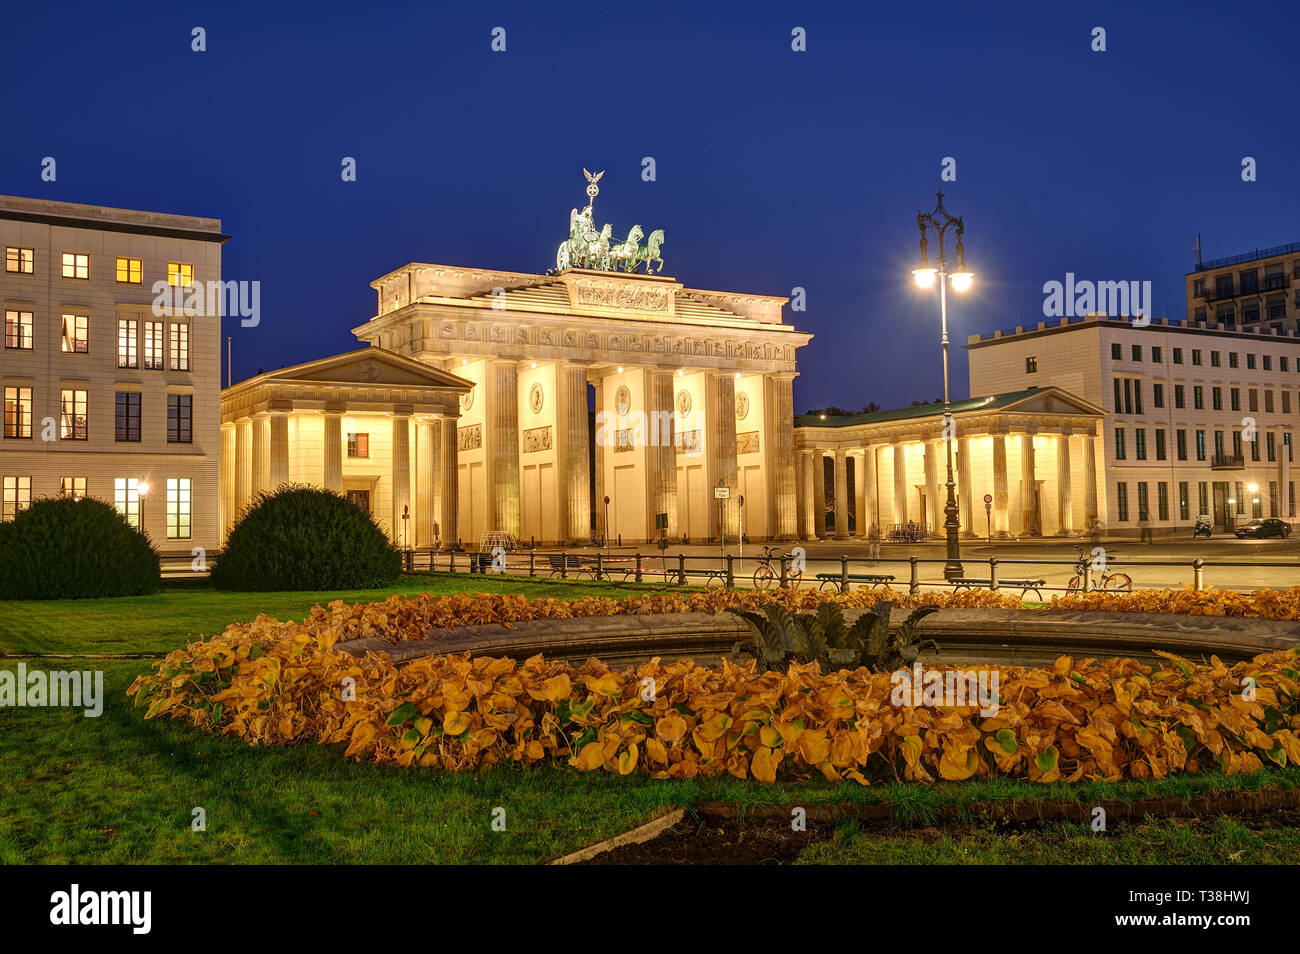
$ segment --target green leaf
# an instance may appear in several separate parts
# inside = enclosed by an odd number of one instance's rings
[[[1005,755],[1014,755],[1018,749],[1018,742],[1015,734],[1010,728],[1004,728],[997,731],[994,736],[995,741]]]
[[[1035,763],[1039,770],[1045,773],[1051,771],[1056,768],[1058,761],[1059,754],[1054,745],[1035,757]]]
[[[413,718],[419,714],[415,705],[408,701],[400,706],[392,712],[386,721],[386,725],[390,727],[395,727],[400,725]]]

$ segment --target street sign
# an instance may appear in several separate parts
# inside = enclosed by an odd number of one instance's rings
[[[714,495],[715,499],[724,500],[730,498],[730,487],[725,486],[714,487]]]
[[[986,506],[992,504],[993,498],[991,494],[986,493],[983,498]]]
[[[668,513],[656,513],[656,529],[665,530],[668,528]]]

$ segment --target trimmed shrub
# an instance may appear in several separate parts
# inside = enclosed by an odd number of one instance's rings
[[[0,524],[0,599],[52,599],[117,597],[152,593],[160,587],[160,558],[146,534],[130,525],[115,508],[99,499],[58,497],[36,500],[11,522]]]
[[[251,591],[355,589],[389,586],[401,576],[402,557],[370,515],[339,494],[316,487],[290,484],[257,496],[240,516],[223,551],[211,564],[211,578],[217,589]]]

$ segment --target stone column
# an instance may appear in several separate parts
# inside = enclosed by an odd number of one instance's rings
[[[585,545],[591,541],[591,485],[586,366],[569,364],[556,369],[562,380],[560,389],[562,400],[559,410],[563,415],[563,421],[557,420],[557,425],[564,428],[564,497],[567,513],[566,535],[570,544]]]
[[[272,490],[289,481],[288,447],[289,443],[288,430],[288,412],[283,410],[273,410],[270,415],[269,430],[269,476],[268,485]]]
[[[233,423],[222,423],[220,434],[221,439],[219,480],[220,484],[220,542],[223,544],[231,529],[238,509],[236,488],[238,467],[237,448],[237,425]]]
[[[507,532],[516,538],[520,536],[520,480],[517,382],[517,361],[512,359],[487,361],[487,411],[490,440],[488,447],[488,462],[491,469],[490,492],[491,524],[487,529]]]
[[[881,536],[878,515],[878,473],[876,463],[876,446],[869,445],[865,448],[862,459],[863,464],[859,479],[862,489],[861,495],[862,507],[858,516],[858,536],[872,539]]]
[[[941,444],[934,441],[926,441],[924,447],[924,472],[926,491],[926,512],[922,517],[929,525],[930,533],[937,536],[942,532],[943,523],[942,506],[939,501],[938,464],[937,457]]]
[[[441,543],[444,548],[454,547],[459,539],[458,530],[458,429],[456,418],[442,418],[440,425],[440,461],[439,490]]]
[[[908,523],[908,495],[905,448],[902,443],[893,443],[894,471],[894,514],[896,523]]]
[[[648,438],[647,458],[651,463],[651,511],[648,515],[650,539],[657,539],[659,533],[655,528],[656,514],[663,513],[667,515],[667,538],[671,541],[680,539],[677,509],[677,479],[675,437],[676,417],[674,397],[674,371],[670,369],[652,369],[648,375],[650,380]]]
[[[605,442],[615,440],[615,428],[605,421],[605,409],[603,380],[598,377],[591,382],[594,386],[596,417],[595,425],[594,472],[594,481],[592,491],[594,499],[596,534],[603,539],[607,534],[605,496]]]
[[[1096,474],[1095,443],[1096,439],[1094,435],[1083,435],[1084,502],[1085,521],[1089,522],[1101,516],[1098,509],[1098,502]]]
[[[323,461],[323,484],[325,489],[341,494],[343,490],[342,464],[343,454],[342,413],[327,411],[324,416]]]
[[[1036,490],[1034,435],[1029,432],[1021,436],[1021,536],[1040,536]]]
[[[270,489],[269,481],[270,473],[269,462],[270,440],[270,415],[266,412],[259,412],[253,416],[252,427],[252,492],[254,496]]]
[[[847,451],[841,448],[836,450],[834,456],[834,508],[835,528],[834,539],[841,540],[848,539],[848,501],[847,478]]]
[[[414,540],[414,545],[420,547],[432,547],[435,539],[434,528],[437,518],[435,509],[436,481],[438,470],[438,454],[440,450],[435,433],[436,422],[421,419],[416,428],[417,441],[414,496],[416,521]]]
[[[1005,536],[1009,534],[1009,484],[1007,468],[1006,439],[1004,435],[994,435],[993,440],[994,499],[993,506],[994,528],[995,535]]]
[[[734,374],[728,372],[711,374],[708,378],[708,441],[713,467],[713,486],[727,486],[730,490],[730,496],[721,509],[723,524],[722,531],[729,543],[737,541],[739,536],[738,476]],[[711,501],[712,510],[710,524],[715,526],[719,518],[717,502]]]
[[[1072,480],[1070,454],[1070,435],[1058,435],[1056,442],[1057,462],[1058,528],[1058,535],[1065,536],[1072,535],[1074,531],[1072,503]]]
[[[813,539],[819,539],[826,534],[825,518],[825,476],[824,453],[819,449],[813,452]]]
[[[415,514],[409,514],[411,499],[410,444],[410,414],[405,412],[394,412],[392,419],[392,454],[391,467],[392,489],[392,512],[391,535],[395,543],[402,548],[408,548],[413,540],[412,536],[416,528],[412,522]],[[409,513],[408,520],[403,520],[403,513]]]
[[[773,528],[774,540],[789,541],[797,539],[797,503],[795,489],[795,466],[793,440],[793,398],[792,391],[793,373],[779,373],[768,378],[772,392],[772,414],[767,423],[774,471],[773,496],[775,522]],[[842,527],[837,524],[837,537],[841,532],[847,537],[847,489],[845,495],[845,517]]]
[[[235,505],[232,520],[249,504],[252,494],[252,461],[253,429],[252,420],[245,418],[236,422],[236,466]]]
[[[806,450],[802,452],[804,477],[803,481],[804,497],[803,502],[805,535],[805,539],[812,541],[817,539],[816,504],[817,483],[815,478],[814,469],[818,456],[814,451]]]
[[[958,437],[957,458],[957,475],[960,513],[959,518],[962,528],[962,536],[976,536],[976,517],[973,501],[973,477],[970,448],[970,437]]]

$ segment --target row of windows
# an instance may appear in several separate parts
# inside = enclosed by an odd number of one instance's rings
[[[1257,370],[1257,358],[1262,364],[1262,371],[1273,371],[1273,354],[1257,355],[1253,353],[1245,353],[1246,370]],[[1143,361],[1144,345],[1134,344],[1130,346],[1130,361],[1139,363]],[[1151,364],[1163,364],[1163,346],[1150,346]],[[1191,366],[1204,366],[1204,352],[1200,349],[1190,349]],[[1117,342],[1111,344],[1111,360],[1123,361],[1123,345]],[[1172,363],[1176,365],[1184,364],[1185,353],[1183,348],[1176,347],[1172,349]],[[1215,350],[1209,352],[1210,367],[1222,367],[1222,352]],[[1283,372],[1289,372],[1291,363],[1287,355],[1276,356],[1279,370]],[[1239,368],[1241,355],[1237,352],[1227,352],[1229,368]],[[1300,361],[1296,361],[1296,371],[1300,372]]]
[[[85,389],[61,389],[58,437],[64,440],[88,440],[88,394]],[[6,386],[4,390],[4,438],[30,439],[32,435],[32,388]],[[141,438],[141,392],[115,392],[115,442],[139,442]],[[193,396],[188,394],[168,394],[167,399],[167,443],[192,443],[192,422]]]
[[[1231,431],[1231,455],[1225,447],[1225,430],[1214,430],[1213,435],[1215,464],[1220,466],[1228,462],[1244,462],[1243,449],[1244,443],[1250,445],[1251,461],[1261,461],[1260,440],[1245,440],[1241,431]],[[1147,428],[1135,427],[1133,447],[1135,460],[1144,461],[1148,459]],[[1114,428],[1114,460],[1121,461],[1128,460],[1128,452],[1125,427],[1119,426]],[[1180,461],[1188,460],[1187,429],[1174,430],[1176,459]],[[1195,460],[1207,461],[1206,430],[1197,428],[1194,432]],[[1155,441],[1155,461],[1167,461],[1166,429],[1154,429]],[[1266,432],[1263,441],[1268,461],[1275,462],[1277,458],[1277,445],[1275,432]],[[1284,432],[1282,442],[1286,449],[1288,462],[1293,460],[1291,432]]]
[[[1143,414],[1143,379],[1113,377],[1113,405],[1115,414]],[[1219,386],[1210,386],[1211,408],[1217,411],[1224,410],[1224,389]],[[1186,385],[1176,383],[1173,387],[1174,409],[1186,409]],[[1192,407],[1197,410],[1205,410],[1205,386],[1192,385]],[[1165,408],[1165,385],[1155,382],[1152,386],[1152,403],[1155,408]],[[1263,413],[1275,413],[1277,408],[1274,389],[1263,389]],[[1260,389],[1247,388],[1247,411],[1260,412]],[[1241,388],[1231,387],[1228,391],[1230,411],[1242,411]],[[1280,407],[1283,414],[1292,414],[1292,396],[1289,390],[1280,390]],[[1300,413],[1300,391],[1296,396],[1296,410]]]
[[[192,484],[190,478],[167,478],[165,496],[166,518],[166,535],[168,539],[190,539],[192,530]],[[142,514],[142,499],[147,495],[148,485],[136,478],[114,477],[114,505],[133,527],[140,529]],[[32,497],[30,476],[6,476],[0,477],[0,491],[2,495],[2,510],[0,514],[5,521],[12,520],[18,512],[30,506]],[[83,476],[60,477],[60,494],[79,499],[86,496],[87,478]]]
[[[34,274],[36,257],[34,248],[6,247],[5,272],[12,274]],[[71,252],[62,252],[62,277],[71,279],[88,280],[90,271],[89,254]],[[124,284],[143,284],[142,259],[126,257],[115,257],[116,282]],[[170,286],[192,287],[195,268],[192,263],[180,262],[169,262],[167,277]]]
[[[118,368],[190,371],[190,330],[188,322],[166,322],[159,320],[119,319],[117,339]],[[30,350],[34,348],[34,321],[32,312],[6,308],[4,340],[6,349]],[[62,318],[61,352],[72,354],[89,353],[89,314],[63,313]],[[164,351],[165,332],[167,347]]]
[[[1262,517],[1263,504],[1260,496],[1247,494],[1247,487],[1239,480],[1232,484],[1234,496],[1226,497],[1228,482],[1222,482],[1223,491],[1215,491],[1222,496],[1225,510],[1234,511],[1236,515],[1244,515],[1248,495],[1253,517]],[[1116,483],[1117,518],[1121,523],[1130,521],[1128,482],[1121,481]],[[1150,520],[1149,482],[1136,482],[1138,520]],[[1197,515],[1211,515],[1209,483],[1202,481],[1197,484]],[[1157,482],[1157,520],[1169,520],[1169,503],[1166,482]],[[1190,521],[1189,481],[1178,482],[1179,508],[1179,520]],[[1278,481],[1269,481],[1269,504],[1271,517],[1279,517]],[[1287,482],[1287,516],[1296,516],[1294,482]]]

